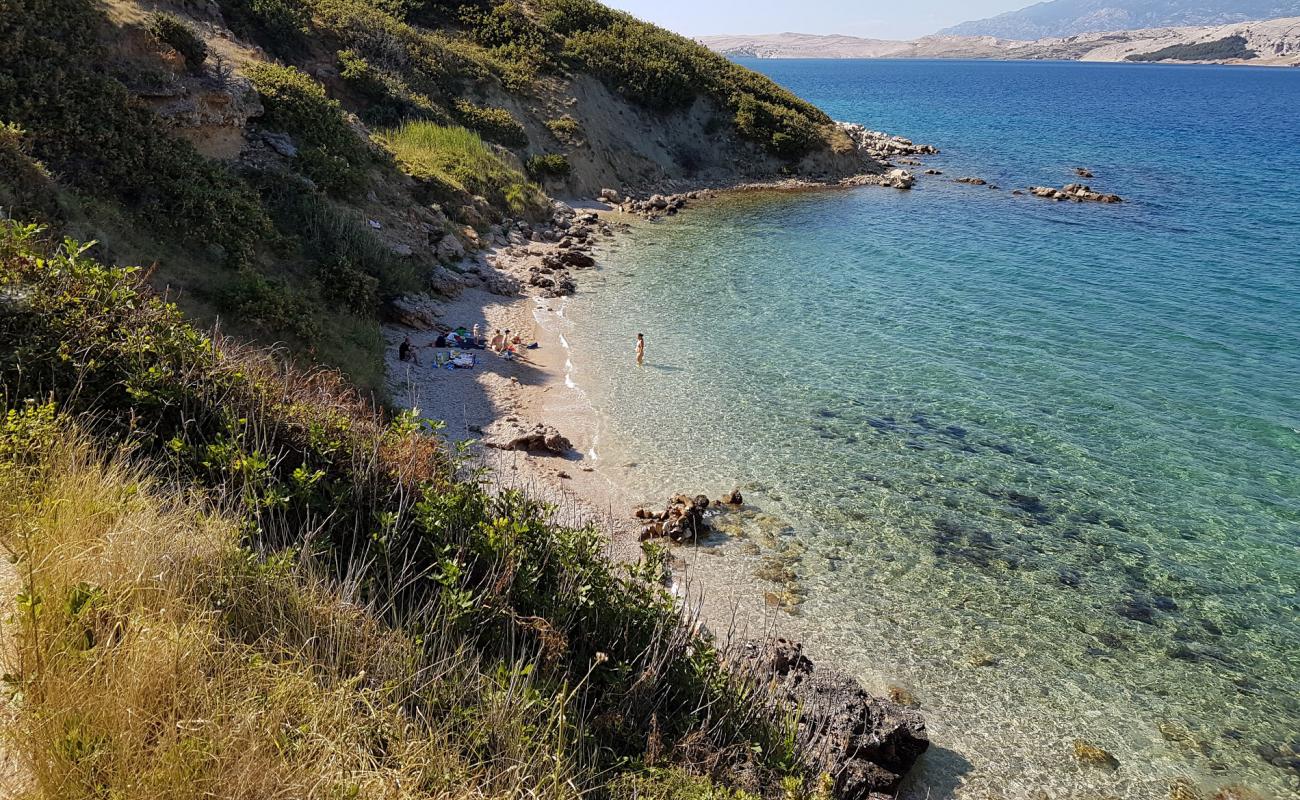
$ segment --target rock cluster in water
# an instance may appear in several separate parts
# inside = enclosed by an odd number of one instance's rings
[[[614,197],[620,198],[616,200],[609,199],[605,194],[613,190],[604,190],[601,197],[608,202],[613,202],[622,213],[635,214],[652,221],[665,216],[672,216],[685,209],[689,201],[700,199],[703,195],[699,192],[695,191],[678,194],[655,194],[643,199],[623,198],[618,196],[617,192],[613,192]]]
[[[644,523],[640,538],[644,541],[649,539],[665,537],[677,543],[694,543],[711,533],[712,529],[704,514],[712,505],[721,506],[725,505],[738,506],[744,501],[738,488],[734,489],[718,500],[712,501],[704,494],[692,496],[680,494],[670,499],[664,511],[657,513],[645,508],[637,508],[633,515]]]
[[[853,677],[841,672],[817,667],[803,654],[801,645],[782,639],[767,642],[747,641],[732,666],[767,686],[776,701],[797,713],[797,735],[801,755],[812,772],[829,774],[834,782],[834,796],[843,800],[868,800],[895,795],[904,777],[930,745],[924,719],[917,711],[869,694]]]
[[[1055,201],[1096,202],[1110,204],[1124,202],[1120,195],[1102,193],[1092,190],[1089,185],[1075,183],[1067,185],[1060,189],[1049,187],[1030,187],[1030,193],[1034,196]]]

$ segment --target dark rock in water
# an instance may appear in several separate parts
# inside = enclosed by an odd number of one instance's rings
[[[951,425],[944,428],[943,433],[956,439],[964,439],[967,435],[967,430],[957,425]]]
[[[1105,520],[1105,524],[1113,529],[1123,532],[1129,532],[1129,528],[1121,519],[1112,517]]]
[[[1078,571],[1066,568],[1061,568],[1058,572],[1058,579],[1061,584],[1074,588],[1080,586],[1082,582],[1082,576]]]
[[[735,488],[721,498],[723,503],[729,505],[739,505],[743,504],[743,496],[738,488]]]
[[[891,418],[871,418],[866,421],[869,426],[879,431],[892,431],[897,429],[897,423]]]
[[[1109,631],[1099,631],[1093,635],[1103,645],[1113,650],[1122,648],[1123,642],[1121,637]]]
[[[1095,510],[1087,510],[1077,512],[1071,515],[1071,519],[1082,524],[1101,524],[1102,520],[1102,514]]]
[[[834,795],[842,800],[869,800],[881,796],[892,796],[921,754],[930,746],[923,718],[918,712],[868,694],[854,678],[834,670],[816,669],[797,643],[779,639],[765,643],[750,641],[745,646],[735,665],[767,684],[777,702],[798,713],[797,736],[801,757],[813,773],[827,773],[834,779]]]
[[[1149,602],[1142,598],[1132,597],[1118,607],[1117,612],[1122,617],[1146,624],[1155,624],[1155,609]]]
[[[1158,595],[1152,598],[1152,603],[1156,609],[1163,611],[1170,612],[1178,610],[1178,606],[1175,600],[1170,597],[1162,595]]]
[[[1166,655],[1170,658],[1193,663],[1200,662],[1202,659],[1201,655],[1189,647],[1181,644],[1170,648],[1166,651]]]
[[[911,416],[911,421],[923,429],[928,430],[933,430],[935,426],[931,423],[925,415],[920,413],[916,413]]]
[[[1015,450],[1008,445],[1002,444],[997,444],[992,446],[992,449],[1000,453],[1007,455],[1015,455]]]

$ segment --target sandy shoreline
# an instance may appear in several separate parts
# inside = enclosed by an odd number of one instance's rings
[[[611,558],[632,562],[641,559],[640,524],[632,514],[641,505],[660,511],[669,498],[639,496],[620,482],[621,466],[601,458],[602,419],[581,386],[573,381],[566,334],[574,325],[565,315],[573,297],[546,297],[544,291],[528,285],[527,276],[549,254],[561,252],[555,243],[530,242],[525,246],[503,246],[484,251],[474,259],[478,272],[515,281],[523,287],[517,295],[501,296],[481,287],[463,289],[456,297],[437,301],[438,324],[448,327],[479,325],[481,330],[509,329],[540,345],[517,360],[505,360],[487,350],[477,350],[478,364],[473,370],[433,369],[437,330],[416,330],[400,324],[385,325],[387,386],[396,405],[419,409],[422,418],[444,421],[443,434],[449,441],[466,445],[471,460],[485,467],[502,487],[523,489],[556,507],[558,521],[573,525],[593,524],[606,533]],[[792,620],[767,602],[762,586],[746,574],[720,575],[717,544],[711,539],[698,545],[673,547],[671,557],[673,588],[719,634],[769,633],[779,618],[786,629]],[[483,445],[528,430],[538,424],[553,426],[574,444],[568,456],[499,450]],[[602,222],[621,227],[635,218],[605,204],[571,203],[576,210],[598,212]],[[421,365],[399,361],[396,347],[408,335],[416,347]],[[803,191],[809,186],[762,186],[771,191]],[[676,489],[694,494],[702,487],[681,486]],[[628,342],[629,366],[634,356],[633,343]]]
[[[449,441],[466,444],[471,458],[489,469],[502,486],[522,488],[556,506],[562,522],[577,524],[594,523],[609,534],[612,556],[623,559],[639,558],[639,529],[628,513],[636,501],[609,476],[597,453],[601,423],[581,388],[572,383],[565,332],[571,325],[563,316],[572,297],[550,297],[525,283],[529,270],[558,249],[553,243],[530,243],[525,247],[501,247],[484,251],[478,258],[480,272],[486,268],[525,284],[519,295],[501,296],[482,288],[466,288],[454,298],[439,301],[439,323],[450,327],[479,325],[481,330],[512,330],[539,345],[516,360],[506,360],[488,350],[476,350],[478,362],[474,370],[433,368],[437,331],[385,325],[387,386],[396,405],[418,408],[422,417],[446,422],[443,434]],[[496,450],[482,443],[507,438],[538,424],[554,426],[575,445],[568,456]],[[421,365],[399,361],[396,348],[406,335],[417,348]],[[615,221],[619,215],[600,209]]]

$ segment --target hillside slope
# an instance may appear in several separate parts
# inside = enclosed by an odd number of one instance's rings
[[[361,386],[381,387],[378,318],[386,302],[407,292],[455,289],[461,255],[503,241],[506,227],[544,229],[554,221],[550,196],[589,196],[605,187],[634,192],[767,180],[793,175],[827,180],[880,171],[819,109],[694,43],[589,0],[223,0],[206,4],[76,0],[0,0],[0,208],[15,218],[44,221],[96,245],[95,254],[109,262],[153,264],[152,279],[191,313],[260,340],[282,342],[306,361],[339,365]]]
[[[985,19],[965,22],[939,31],[940,35],[965,36],[989,36],[1008,39],[1033,40],[1051,37],[1066,37],[1089,32],[1130,30],[1167,27],[1211,26],[1300,15],[1300,2],[1294,0],[1123,0],[1052,0]]]
[[[919,58],[1117,61],[1190,61],[1275,66],[1300,64],[1300,17],[1216,26],[1103,32],[1029,42],[989,37],[931,36],[907,42],[893,42],[840,36],[822,37],[804,34],[780,34],[761,36],[727,36],[705,37],[699,41],[728,57],[791,58]]]

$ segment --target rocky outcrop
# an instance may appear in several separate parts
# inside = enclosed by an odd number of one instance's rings
[[[980,186],[987,185],[987,181],[981,178],[975,177],[959,177],[953,180],[959,183]]]
[[[553,427],[539,423],[530,430],[515,435],[503,442],[485,441],[486,446],[501,450],[535,452],[545,452],[561,455],[567,454],[573,450],[571,442]]]
[[[915,183],[915,177],[908,171],[900,168],[896,168],[887,173],[882,180],[882,185],[899,189],[911,189]]]
[[[767,687],[774,702],[798,714],[797,733],[800,755],[812,772],[829,774],[834,783],[834,794],[841,800],[876,800],[894,796],[905,776],[930,745],[924,719],[918,712],[870,694],[851,676],[834,670],[816,667],[803,653],[801,645],[781,638],[770,642],[747,641],[731,667]]]
[[[186,76],[166,83],[133,87],[132,93],[171,127],[176,134],[189,141],[206,157],[230,160],[237,158],[245,146],[245,135],[250,119],[260,116],[264,110],[259,98],[247,80],[235,77],[215,77],[193,78]]]
[[[438,326],[438,319],[442,314],[442,307],[434,300],[426,295],[404,295],[390,301],[385,305],[384,314],[387,321],[418,330],[431,330]]]
[[[1083,184],[1069,184],[1060,189],[1049,187],[1030,187],[1030,193],[1037,197],[1058,201],[1087,202],[1095,202],[1111,204],[1124,202],[1119,195],[1098,192]]]
[[[858,123],[839,122],[835,124],[851,139],[858,150],[876,160],[884,161],[897,156],[924,155],[938,154],[939,150],[933,146],[924,144],[917,144],[908,139],[878,131],[873,131]]]

